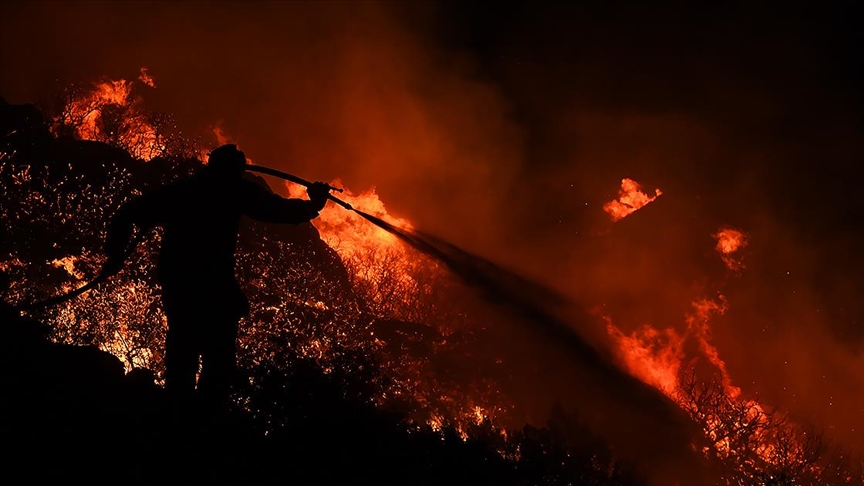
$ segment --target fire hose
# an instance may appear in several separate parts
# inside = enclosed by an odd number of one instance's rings
[[[247,171],[263,173],[277,177],[307,187],[311,186],[312,182],[306,180],[291,174],[264,166],[261,166],[248,164],[244,167]],[[348,203],[339,199],[332,195],[328,194],[328,199],[348,210],[357,211]],[[343,192],[342,188],[333,187],[328,185],[328,189],[332,191]]]
[[[58,304],[72,299],[96,287],[110,278],[113,274],[103,270],[97,277],[84,285],[68,292],[44,300],[15,306],[20,310],[34,310]],[[291,174],[264,166],[252,165],[247,165],[246,170],[270,175],[308,187],[313,183]],[[357,210],[347,202],[328,194],[328,200],[332,201],[346,209],[356,212],[368,220],[370,216]],[[125,261],[137,245],[144,239],[145,233],[141,231],[132,241],[125,253],[123,261]],[[327,185],[328,189],[332,191],[343,192],[343,189]]]
[[[40,301],[19,305],[15,307],[20,310],[35,310],[64,302],[84,293],[94,288],[100,284],[108,280],[112,274],[103,269],[97,277],[84,285],[68,292]],[[138,233],[128,246],[124,254],[123,261],[125,261],[135,248],[144,238],[146,234],[144,231]]]

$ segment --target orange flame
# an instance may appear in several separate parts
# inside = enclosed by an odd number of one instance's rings
[[[82,92],[75,92],[66,102],[61,113],[54,120],[55,135],[61,127],[72,131],[77,138],[84,140],[100,141],[115,145],[128,151],[132,155],[146,161],[164,153],[166,146],[165,142],[144,114],[141,99],[133,95],[133,82],[122,79],[95,82],[89,90]],[[142,68],[138,79],[141,83],[155,88],[155,81],[145,68]]]
[[[618,221],[653,201],[662,194],[661,189],[655,189],[655,195],[652,197],[642,191],[640,184],[633,180],[628,178],[624,178],[621,183],[621,187],[618,198],[604,204],[603,208],[611,217],[613,221]]]
[[[339,252],[343,259],[381,257],[386,254],[402,256],[406,256],[406,248],[397,237],[367,221],[354,212],[329,203],[312,223],[321,233],[322,237],[328,244]],[[398,227],[410,230],[412,226],[407,220],[391,216],[373,188],[358,195],[354,194],[346,188],[338,197],[349,203],[356,209],[379,218]],[[305,188],[294,183],[285,183],[291,197],[305,197]],[[335,180],[329,184],[335,187],[342,187],[341,181]]]
[[[741,260],[732,255],[746,246],[748,242],[744,233],[738,230],[730,228],[722,228],[717,233],[713,234],[713,238],[717,240],[716,249],[720,254],[721,258],[728,268],[732,270],[741,270],[744,266]]]
[[[693,312],[687,315],[686,322],[691,333],[708,361],[716,367],[720,373],[722,385],[728,396],[736,399],[741,393],[741,389],[733,385],[724,360],[720,358],[719,351],[711,342],[711,329],[709,325],[709,320],[713,312],[719,315],[724,314],[728,308],[724,295],[719,295],[717,300],[700,299],[693,303]]]
[[[742,389],[733,385],[725,362],[711,341],[711,332],[709,321],[712,314],[723,314],[727,309],[727,304],[724,296],[720,295],[716,300],[700,299],[692,303],[693,310],[685,315],[687,330],[681,335],[672,328],[661,330],[647,324],[628,335],[613,324],[610,318],[603,316],[607,324],[607,331],[617,348],[617,353],[625,369],[634,376],[674,398],[679,386],[679,375],[683,365],[685,340],[693,339],[704,357],[719,371],[724,389],[728,396],[735,398],[740,395]]]
[[[96,84],[92,92],[79,98],[71,100],[67,108],[71,113],[73,118],[81,118],[81,124],[75,129],[78,137],[85,140],[98,140],[101,129],[99,123],[103,107],[110,105],[116,105],[123,106],[129,103],[129,98],[131,91],[131,84],[124,79],[110,81],[106,81]]]
[[[230,143],[234,143],[233,141],[233,137],[230,136],[221,125],[216,125],[212,127],[212,131],[217,141],[218,145],[222,145]]]
[[[653,386],[671,398],[677,391],[679,387],[679,376],[684,355],[683,346],[685,337],[680,335],[671,327],[661,331],[649,325],[644,325],[627,336],[612,323],[611,319],[606,318],[608,332],[618,345],[618,354],[628,372],[645,383]]]
[[[140,81],[144,84],[152,88],[156,87],[155,83],[155,79],[150,74],[146,67],[141,67],[140,72],[138,79]]]

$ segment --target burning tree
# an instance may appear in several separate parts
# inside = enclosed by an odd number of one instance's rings
[[[85,140],[99,141],[124,150],[137,159],[148,160],[169,155],[175,157],[194,157],[197,153],[196,142],[183,134],[170,114],[149,112],[144,109],[144,100],[139,91],[156,88],[155,79],[142,67],[139,77],[133,81],[108,79],[86,85],[73,85],[66,88],[61,95],[49,103],[46,110],[51,120],[50,129],[55,136]]]
[[[734,485],[753,484],[825,484],[858,484],[862,476],[861,464],[855,464],[843,451],[832,448],[822,433],[810,428],[803,428],[792,422],[787,414],[775,409],[766,410],[755,400],[740,400],[728,394],[723,384],[717,381],[700,380],[693,371],[683,374],[683,382],[677,393],[678,399],[690,416],[703,427],[705,434],[715,446],[704,452],[715,457],[723,466],[725,483]]]
[[[719,464],[723,484],[857,484],[861,479],[861,463],[851,459],[841,450],[829,447],[823,434],[794,422],[788,415],[761,403],[757,397],[749,397],[735,384],[719,351],[712,341],[711,320],[728,312],[728,299],[718,291],[713,298],[701,297],[691,303],[691,309],[684,316],[685,329],[680,331],[673,327],[659,328],[646,323],[630,333],[624,333],[606,316],[607,330],[623,367],[634,376],[656,388],[677,403],[702,429],[710,445],[701,451],[704,455]],[[746,234],[736,229],[725,226],[711,236],[717,241],[715,249],[728,270],[737,276],[744,266],[739,252],[747,243]]]

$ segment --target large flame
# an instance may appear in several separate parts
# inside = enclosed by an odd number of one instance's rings
[[[661,330],[646,324],[629,334],[625,334],[606,316],[607,331],[618,346],[618,352],[626,370],[644,382],[653,386],[668,396],[674,396],[679,388],[679,379],[684,358],[683,346],[685,337],[676,332],[672,327]]]
[[[691,340],[695,342],[703,357],[714,366],[722,381],[725,392],[734,398],[740,395],[741,389],[733,385],[725,363],[720,357],[719,352],[712,342],[709,320],[712,313],[723,314],[726,310],[726,300],[721,294],[714,300],[702,298],[692,303],[692,309],[684,315],[687,330],[678,333],[673,326],[661,329],[646,323],[635,331],[627,334],[620,330],[608,316],[603,316],[607,325],[607,332],[615,344],[617,353],[625,369],[634,376],[653,386],[671,398],[675,398],[680,390],[680,378],[687,357],[684,352],[685,342]]]
[[[331,247],[335,248],[347,265],[355,267],[356,277],[364,279],[376,284],[385,276],[402,280],[410,287],[413,282],[410,269],[417,263],[417,259],[397,237],[383,229],[365,220],[356,213],[335,204],[327,204],[313,224],[320,232],[322,237]],[[357,194],[343,187],[343,191],[337,196],[358,210],[376,217],[399,228],[411,230],[412,226],[407,220],[390,215],[374,188]],[[305,187],[293,183],[285,182],[290,197],[305,197]],[[363,260],[367,263],[373,263],[379,268],[386,264],[392,268],[389,272],[370,272],[368,264],[359,269],[355,264],[359,260]],[[340,179],[329,182],[332,187],[342,187]],[[423,260],[423,265],[431,265],[431,261]]]
[[[144,112],[142,98],[134,94],[135,82],[123,79],[99,81],[86,88],[69,90],[61,110],[54,118],[53,131],[56,136],[70,131],[78,138],[84,140],[102,141],[122,148],[135,157],[145,160],[149,160],[166,152],[167,147],[166,134],[160,132],[152,119]],[[155,88],[155,81],[146,68],[142,68],[137,81],[144,86]]]
[[[736,386],[718,349],[712,341],[711,321],[714,316],[721,316],[729,309],[726,296],[718,293],[714,298],[699,298],[693,301],[690,310],[684,314],[684,330],[680,332],[673,327],[660,328],[647,324],[628,334],[621,331],[606,315],[607,330],[617,353],[621,367],[635,377],[659,390],[675,402],[703,427],[705,435],[713,445],[713,449],[704,452],[719,459],[747,480],[759,482],[762,477],[771,476],[771,471],[784,471],[795,465],[801,478],[822,478],[837,466],[818,464],[815,458],[822,446],[816,438],[774,410],[770,410],[756,398],[746,397],[741,388]],[[747,244],[744,232],[725,227],[712,235],[717,241],[716,249],[730,268],[737,270],[743,266],[729,256]],[[702,380],[696,371],[699,360],[709,365],[714,379]],[[852,476],[841,471],[841,482],[848,483]],[[690,341],[696,346],[686,346]]]
[[[318,217],[312,222],[328,242],[345,254],[351,256],[382,248],[395,251],[401,251],[405,249],[397,237],[377,226],[370,224],[358,215],[335,204],[327,204]],[[387,211],[384,203],[373,188],[359,194],[355,194],[344,186],[339,179],[330,182],[331,187],[341,187],[344,192],[336,194],[340,198],[358,210],[376,217],[396,226],[410,231],[413,227],[406,219],[394,217]],[[286,181],[286,187],[290,197],[305,198],[305,187]]]

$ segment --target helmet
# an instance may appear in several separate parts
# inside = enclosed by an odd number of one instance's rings
[[[244,152],[238,150],[236,144],[226,144],[212,150],[208,154],[208,166],[211,170],[226,173],[240,173],[245,169],[246,159]]]

